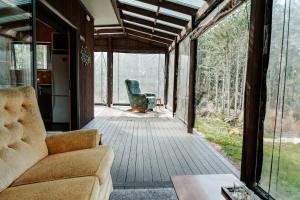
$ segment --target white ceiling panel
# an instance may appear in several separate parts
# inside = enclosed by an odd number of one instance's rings
[[[94,24],[97,25],[102,25],[119,24],[111,2],[111,0],[81,0],[82,2],[89,11],[93,16],[95,21]]]

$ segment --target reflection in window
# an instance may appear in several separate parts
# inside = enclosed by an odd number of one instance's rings
[[[248,49],[248,41],[249,35],[248,26],[249,20],[248,11],[250,7],[249,2],[240,6],[233,12],[204,33],[198,39],[196,82],[195,101],[195,110],[196,114],[195,123],[195,128],[207,138],[211,142],[217,145],[236,165],[239,169],[240,165],[242,148],[243,120],[244,96],[244,90]]]
[[[41,44],[37,44],[39,45],[36,45],[36,49],[37,69],[43,69],[45,70],[49,68],[50,66],[49,67],[50,57],[50,45]]]
[[[32,45],[31,41],[32,39],[31,34],[32,30],[31,21],[31,6],[32,1],[30,0],[15,1],[9,0],[0,0],[0,25],[1,29],[0,42],[0,88],[4,88],[13,87],[21,85],[28,85],[32,84],[32,72],[33,68],[32,63]],[[10,12],[2,12],[2,10],[7,10]],[[18,23],[23,20],[25,23]],[[24,3],[27,6],[23,6]]]
[[[300,91],[299,85],[300,81],[300,31],[299,27],[300,21],[299,14],[300,4],[300,0],[286,0],[288,1],[276,0],[273,5],[273,14],[272,31],[271,48],[268,73],[267,74],[267,106],[264,124],[263,170],[261,180],[259,184],[264,190],[277,199],[300,200]]]
[[[98,104],[102,104],[107,102],[107,52],[95,52],[94,55],[94,91],[95,103]]]
[[[177,105],[176,116],[178,117],[185,122],[187,122],[188,112],[188,95],[189,79],[190,59],[190,38],[188,35],[179,45],[179,50],[178,67],[177,88]]]
[[[174,68],[175,54],[175,50],[174,50],[170,52],[169,57],[169,64],[168,62],[169,67],[168,82],[168,98],[167,105],[168,109],[172,110],[173,108],[173,100],[174,84]]]
[[[113,103],[118,104],[128,104],[129,101],[125,84],[125,80],[128,79],[138,80],[140,85],[141,91],[143,93],[154,93],[158,98],[159,96],[162,100],[164,96],[164,74],[165,54],[142,54],[120,53],[114,53],[113,58]]]

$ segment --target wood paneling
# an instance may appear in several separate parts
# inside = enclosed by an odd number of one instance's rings
[[[52,33],[54,30],[49,26],[48,26],[45,24],[39,21],[37,21],[36,29],[37,37],[37,42],[52,42]]]

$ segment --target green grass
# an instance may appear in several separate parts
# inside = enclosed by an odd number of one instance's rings
[[[195,126],[197,130],[203,134],[207,140],[220,146],[226,155],[233,161],[237,163],[241,161],[242,145],[242,136],[238,134],[230,134],[230,129],[234,127],[232,127],[226,123],[220,120],[209,120],[205,121],[202,119],[196,118],[195,122]]]
[[[275,149],[274,154],[274,158],[272,176],[271,192],[277,199],[281,199],[300,200],[300,145],[293,144],[289,143],[290,144],[282,144],[281,151],[281,158],[279,168],[278,178],[278,182],[276,183],[277,178],[278,160],[278,149]],[[266,190],[268,190],[268,183],[270,171],[271,158],[272,150],[272,144],[266,143],[264,145],[264,161],[262,177],[260,185]]]
[[[276,183],[278,156],[278,148],[275,149],[274,153],[273,172],[271,188],[271,192],[277,199],[281,199],[300,200],[300,145],[288,143],[289,144],[282,144],[281,153],[281,158],[279,167],[278,182],[276,187]],[[237,164],[240,164],[242,151],[242,138],[241,134],[230,134],[230,130],[234,128],[227,123],[221,120],[225,119],[218,116],[214,118],[196,118],[195,123],[195,128],[204,135],[206,139],[212,143],[217,144],[230,159]],[[268,184],[270,169],[270,163],[272,152],[272,143],[264,143],[264,154],[263,169],[261,181],[260,185],[267,191],[268,189]],[[271,134],[266,133],[266,138],[271,138]]]

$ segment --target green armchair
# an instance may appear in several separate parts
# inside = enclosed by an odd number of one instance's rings
[[[155,108],[156,104],[156,95],[154,94],[149,93],[141,94],[141,91],[139,86],[139,82],[135,80],[130,80],[126,79],[125,82],[129,99],[130,105],[132,108],[132,110],[137,111],[145,112],[149,110],[153,110]]]

